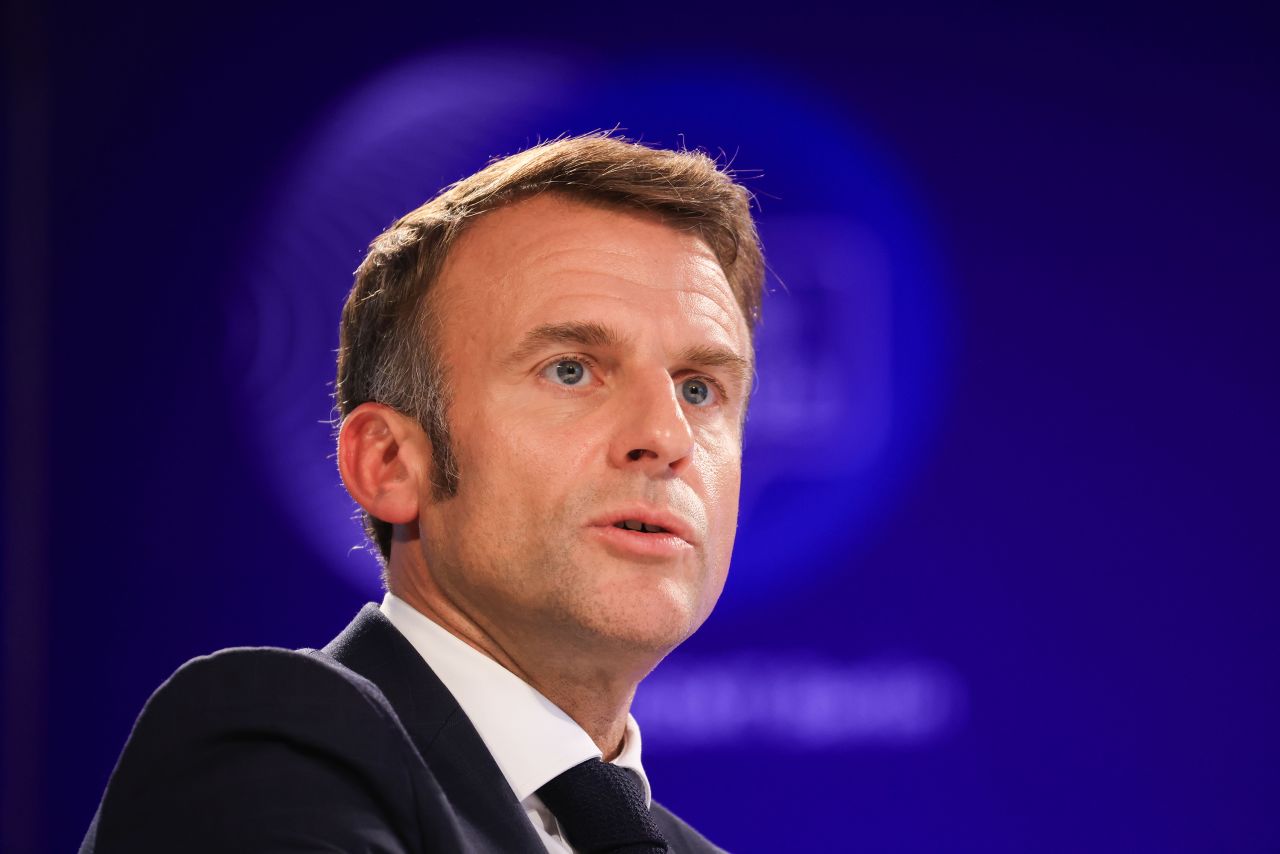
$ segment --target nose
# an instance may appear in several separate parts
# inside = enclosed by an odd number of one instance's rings
[[[691,463],[694,447],[693,433],[670,375],[664,372],[654,374],[632,388],[631,393],[617,400],[620,412],[617,429],[610,450],[611,463],[622,470],[638,470],[651,477],[680,476]]]

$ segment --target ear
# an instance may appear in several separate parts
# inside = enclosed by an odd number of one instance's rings
[[[350,495],[370,515],[393,524],[417,522],[420,500],[424,487],[429,487],[430,465],[429,444],[421,427],[410,418],[385,405],[369,402],[356,407],[343,421],[339,431],[337,458],[341,477]]]

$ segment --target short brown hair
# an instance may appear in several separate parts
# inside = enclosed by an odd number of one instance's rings
[[[533,195],[551,191],[586,201],[653,213],[670,226],[695,231],[716,254],[753,337],[760,315],[764,273],[762,252],[750,210],[751,194],[728,171],[702,152],[651,148],[604,132],[550,141],[493,162],[480,171],[453,184],[415,210],[402,217],[372,242],[342,310],[335,396],[341,418],[368,400],[383,403],[416,419],[428,434],[434,455],[433,490],[439,498],[456,493],[458,474],[449,436],[447,378],[435,346],[439,339],[432,301],[427,296],[452,245],[469,224],[484,213]],[[364,513],[365,528],[385,563],[390,557],[392,525]]]

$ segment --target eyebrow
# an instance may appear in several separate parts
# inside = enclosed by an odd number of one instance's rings
[[[722,347],[706,345],[696,345],[685,350],[680,357],[680,362],[706,368],[724,368],[730,373],[740,388],[750,388],[753,372],[753,368],[750,362],[732,351]]]
[[[516,366],[550,345],[575,345],[587,348],[621,348],[628,339],[613,327],[595,321],[571,321],[567,322],[542,324],[531,329],[504,361],[507,366]],[[677,360],[681,363],[703,368],[725,368],[742,388],[749,388],[754,370],[751,361],[726,348],[713,345],[694,345],[683,351]]]
[[[583,321],[541,324],[528,332],[513,352],[504,360],[507,365],[514,366],[524,361],[549,345],[577,345],[582,347],[605,348],[618,348],[625,342],[625,338],[613,328],[597,322]]]

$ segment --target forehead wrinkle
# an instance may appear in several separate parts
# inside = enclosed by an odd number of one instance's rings
[[[691,312],[706,317],[732,337],[733,318],[742,314],[727,282],[722,275],[704,277],[696,274],[687,278],[645,275],[638,276],[631,272],[617,269],[603,270],[597,267],[568,267],[555,271],[553,275],[570,281],[577,279],[587,282],[610,282],[672,295],[682,302]],[[556,295],[557,301],[575,297],[598,298],[604,296],[615,299],[622,298],[588,290],[579,293],[572,291]],[[528,267],[514,269],[509,275],[513,278],[529,278]],[[695,307],[694,302],[706,303],[710,306]]]
[[[717,257],[704,242],[696,237],[675,233],[676,245],[659,254],[660,262],[655,262],[655,257],[649,248],[635,246],[630,237],[616,238],[603,244],[598,240],[583,237],[582,242],[554,248],[542,248],[546,238],[539,239],[534,250],[512,272],[518,276],[535,267],[547,267],[550,272],[561,273],[599,275],[599,268],[580,269],[576,264],[574,256],[590,259],[608,258],[613,265],[620,259],[637,268],[636,272],[644,277],[681,284],[689,284],[707,278],[727,282]],[[640,284],[651,284],[620,275],[619,277]]]
[[[648,288],[658,290],[671,290],[676,288],[664,288],[659,284],[629,275],[626,271],[615,270],[603,271],[599,269],[583,268],[566,268],[555,272],[554,275],[569,279],[584,279],[596,281],[607,281],[621,283],[630,286]],[[585,291],[580,294],[572,292],[557,295],[558,299],[576,296],[584,296],[591,297],[599,295],[590,291]]]
[[[727,342],[739,341],[740,336],[738,326],[746,322],[736,301],[731,298],[727,306],[706,293],[692,292],[684,301],[687,309],[690,313],[701,317],[715,326],[723,333]]]
[[[537,244],[540,251],[530,252],[519,266],[521,270],[533,267],[547,267],[557,272],[585,272],[574,268],[578,259],[584,257],[597,260],[602,256],[611,259],[625,259],[631,262],[639,262],[648,267],[652,264],[644,264],[646,252],[631,246],[617,246],[603,245],[599,242],[585,242],[571,245],[552,248],[543,248],[541,243]],[[514,254],[520,254],[517,246]]]

